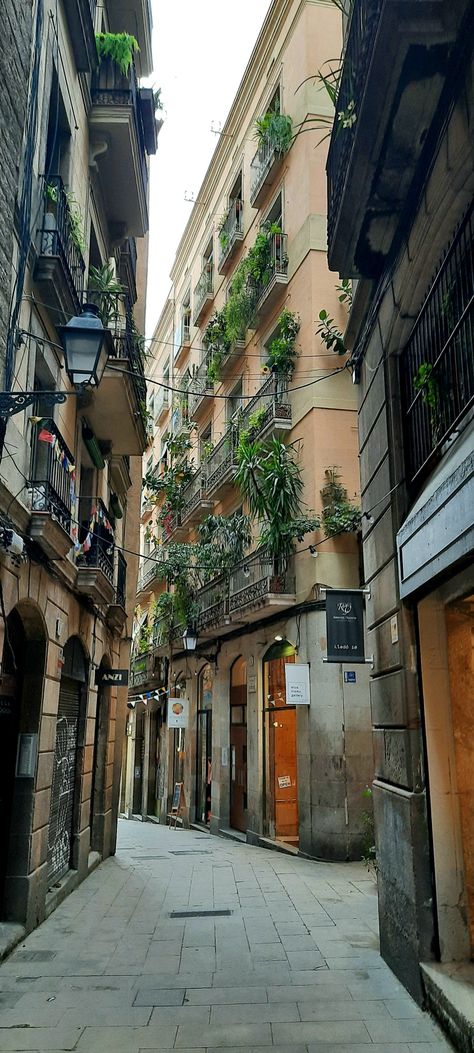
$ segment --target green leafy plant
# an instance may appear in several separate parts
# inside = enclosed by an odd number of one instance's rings
[[[76,200],[72,191],[65,187],[63,190],[69,222],[69,229],[71,241],[81,254],[85,253],[86,246],[84,228],[84,223],[80,207]],[[45,187],[45,194],[48,201],[55,205],[58,204],[60,196],[60,188],[58,184],[53,182],[46,182]]]
[[[237,268],[233,276],[228,299],[223,311],[225,317],[226,333],[230,342],[242,339],[253,318],[258,295],[261,286],[267,284],[271,276],[271,254],[272,238],[276,235],[281,235],[282,231],[280,225],[272,223],[264,225],[258,233],[254,243]]]
[[[291,117],[271,110],[266,113],[255,121],[255,133],[254,138],[257,140],[259,148],[262,149],[268,145],[272,147],[276,152],[283,156],[289,149],[291,145],[293,137],[293,127]]]
[[[270,343],[268,347],[268,357],[265,365],[269,370],[282,376],[291,377],[298,355],[295,345],[300,328],[300,323],[297,315],[285,308],[278,319],[278,334]]]
[[[345,303],[350,308],[352,305],[353,296],[351,279],[343,278],[337,286],[336,284],[336,290],[338,293],[338,299],[340,303]]]
[[[293,551],[293,540],[319,527],[319,518],[302,516],[303,481],[300,468],[295,459],[293,445],[286,446],[274,438],[266,443],[259,440],[253,441],[241,435],[237,450],[238,469],[235,480],[248,505],[251,515],[263,524],[260,541],[274,561],[275,573],[279,573]]]
[[[115,63],[119,68],[123,75],[127,75],[133,63],[135,53],[140,50],[137,39],[132,35],[124,32],[122,33],[96,33],[96,43],[99,60],[99,62],[108,59]]]
[[[343,355],[347,354],[347,349],[343,338],[343,334],[335,324],[333,318],[329,317],[328,313],[324,308],[319,313],[319,322],[315,335],[319,335],[322,341],[328,349],[339,355]]]
[[[108,327],[113,317],[117,317],[118,297],[123,293],[124,289],[123,285],[116,279],[113,267],[109,264],[104,264],[99,267],[91,266],[89,270],[88,286],[88,290],[94,294],[93,299],[97,304],[101,320],[104,327]]]
[[[348,499],[347,491],[341,482],[341,478],[338,472],[337,466],[330,466],[325,471],[326,482],[321,491],[323,506],[321,522],[326,536],[331,537],[343,533],[357,532],[360,528],[362,517],[361,510]]]
[[[164,107],[163,102],[161,98],[161,88],[153,89],[153,102],[155,111],[162,111]]]
[[[201,461],[203,464],[208,462],[211,456],[214,449],[214,445],[211,440],[207,440],[202,443],[201,448]]]
[[[431,430],[433,445],[437,442],[442,428],[442,424],[440,412],[441,408],[440,389],[439,382],[432,364],[428,362],[420,363],[420,365],[412,380],[414,390],[421,393],[422,402],[426,405],[429,411],[430,426]]]
[[[252,536],[250,518],[246,515],[235,513],[229,516],[222,516],[208,515],[199,526],[199,545],[198,558],[200,566],[207,569],[210,576],[215,576],[217,567],[220,573],[228,572],[235,564],[239,562],[250,545]]]

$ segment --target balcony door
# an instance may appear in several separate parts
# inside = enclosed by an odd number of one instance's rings
[[[237,658],[232,667],[230,677],[230,826],[235,829],[245,833],[247,826],[247,664],[243,658]]]
[[[298,827],[298,790],[297,765],[296,709],[286,705],[285,664],[296,661],[294,649],[288,640],[271,646],[264,659],[264,709],[265,731],[265,819],[266,835],[296,846],[299,840]]]

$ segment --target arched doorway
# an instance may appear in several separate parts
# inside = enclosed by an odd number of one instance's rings
[[[287,640],[272,645],[263,658],[264,688],[265,762],[265,815],[267,836],[295,845],[299,842],[298,821],[297,753],[296,744],[296,707],[286,705],[285,665],[295,661],[295,649]]]
[[[212,667],[208,664],[200,671],[198,685],[197,737],[196,742],[197,753],[196,776],[196,821],[209,824],[211,815],[212,773],[212,705],[214,673]]]
[[[94,750],[94,756],[92,774],[90,823],[91,835],[91,848],[100,853],[104,854],[104,842],[107,834],[106,827],[106,813],[111,810],[107,806],[107,788],[112,784],[112,773],[107,766],[107,754],[109,734],[110,702],[111,688],[102,686],[100,672],[111,667],[109,660],[103,657],[99,667],[99,686],[97,696],[97,705],[95,721]]]
[[[6,621],[2,661],[0,699],[0,917],[25,923],[29,909],[27,876],[30,872],[30,854],[35,782],[37,768],[38,740],[46,651],[46,637],[42,615],[34,605],[24,602],[11,611]],[[40,905],[35,903],[33,924],[37,923]]]
[[[78,825],[77,809],[78,795],[78,748],[83,744],[88,675],[88,664],[79,638],[71,637],[66,644],[63,653],[63,666],[60,684],[50,811],[48,845],[48,880],[50,886],[60,881],[68,871],[73,861],[73,839]]]
[[[247,827],[247,662],[240,656],[232,665],[230,676],[230,824],[232,828],[245,832]]]

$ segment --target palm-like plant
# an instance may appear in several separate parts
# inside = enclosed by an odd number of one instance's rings
[[[238,467],[236,482],[248,504],[250,514],[264,523],[259,541],[268,551],[273,560],[276,574],[285,565],[293,551],[294,537],[302,538],[304,534],[319,527],[319,520],[314,517],[305,517],[302,513],[303,482],[300,468],[295,459],[293,446],[283,444],[275,438],[266,443],[260,440],[252,441],[243,436],[240,441],[237,453]]]

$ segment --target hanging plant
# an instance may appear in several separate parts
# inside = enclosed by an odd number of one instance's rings
[[[299,352],[295,349],[296,339],[300,329],[300,322],[296,314],[285,308],[278,319],[278,336],[271,341],[268,347],[268,357],[265,365],[269,371],[291,378]]]
[[[99,268],[92,266],[89,268],[88,291],[94,293],[93,302],[97,303],[101,320],[104,327],[108,327],[113,317],[117,317],[118,309],[118,297],[124,292],[124,287],[116,278],[114,270],[112,266],[108,264],[103,264]]]
[[[109,59],[117,65],[124,76],[127,75],[133,63],[135,52],[140,51],[138,42],[134,36],[125,32],[121,33],[107,33],[96,33],[96,43],[99,60]]]
[[[343,485],[336,465],[325,469],[326,482],[321,491],[323,507],[321,522],[326,536],[331,537],[341,533],[351,533],[360,530],[362,515],[360,508],[352,503],[348,498],[347,490]]]

